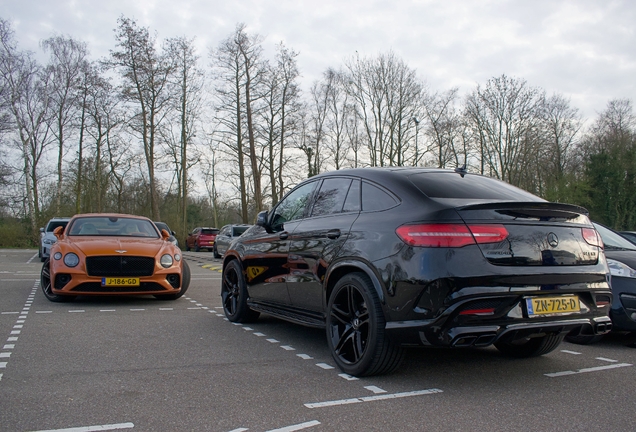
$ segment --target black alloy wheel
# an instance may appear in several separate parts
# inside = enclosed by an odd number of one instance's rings
[[[556,349],[563,340],[565,336],[564,334],[546,334],[545,336],[509,341],[501,341],[495,342],[495,346],[502,354],[513,357],[522,358],[526,358],[540,356],[548,353]]]
[[[344,372],[354,376],[365,376],[389,373],[397,368],[403,359],[403,349],[388,338],[385,334],[385,321],[379,299],[368,276],[362,273],[352,273],[341,278],[332,291],[328,305],[326,330],[329,348],[335,361]]]
[[[251,310],[247,304],[247,297],[248,295],[245,280],[240,263],[236,260],[231,260],[223,270],[221,292],[223,308],[227,318],[232,322],[242,323],[253,322],[259,317],[260,313],[255,311]]]
[[[182,273],[181,278],[182,278],[181,287],[181,292],[174,294],[159,294],[153,296],[160,300],[175,300],[183,296],[187,290],[189,286],[191,278],[191,274],[190,269],[188,263],[184,260],[182,265],[183,265]]]
[[[47,258],[44,263],[42,267],[41,272],[40,284],[43,292],[45,296],[49,301],[54,302],[68,302],[73,300],[77,296],[63,296],[52,293],[52,284],[50,270],[50,258]]]
[[[200,252],[200,248],[201,249],[198,243],[195,242],[194,251],[196,252]]]
[[[213,254],[214,258],[218,258],[217,259],[221,258],[221,256],[218,252],[217,246],[216,245],[216,241],[213,247]]]

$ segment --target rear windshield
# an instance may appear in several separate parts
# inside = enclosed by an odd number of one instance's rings
[[[79,217],[74,220],[70,228],[68,235],[73,236],[122,236],[159,238],[158,233],[153,223],[149,220],[120,217]]]
[[[544,201],[544,200],[528,192],[501,181],[492,178],[467,174],[463,176],[455,173],[431,173],[414,174],[408,178],[426,195],[431,198],[476,199],[506,200],[525,201]]]
[[[68,221],[50,221],[47,226],[46,229],[47,232],[51,232],[57,228],[58,227],[66,227],[66,226],[68,223]]]
[[[233,230],[233,236],[239,236],[243,234],[249,227],[234,227]]]
[[[207,229],[205,228],[201,230],[201,234],[206,235],[215,235],[219,233],[219,229]]]

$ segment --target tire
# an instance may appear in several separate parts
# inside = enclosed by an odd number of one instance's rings
[[[43,292],[45,296],[49,301],[54,302],[69,302],[75,299],[77,296],[66,296],[54,294],[52,291],[52,286],[50,274],[50,259],[46,258],[44,263],[42,267],[41,272],[40,284]]]
[[[566,336],[562,334],[547,334],[547,335],[539,337],[523,339],[517,341],[503,342],[495,342],[495,346],[502,354],[513,357],[522,358],[537,357],[548,353],[556,349]]]
[[[188,243],[187,244],[187,240],[186,243],[185,250],[189,252],[191,250]]]
[[[239,323],[246,323],[255,321],[260,316],[259,312],[251,310],[247,304],[248,293],[244,275],[240,263],[236,260],[231,260],[223,270],[222,279],[221,294],[223,307],[225,314],[229,321]]]
[[[198,243],[195,243],[194,250],[196,252],[200,252],[200,248],[201,249]]]
[[[41,262],[44,262],[48,259],[46,257],[40,257]]]
[[[581,345],[587,345],[596,343],[603,339],[603,335],[578,335],[576,336],[566,336],[565,339],[568,342]]]
[[[190,269],[188,264],[184,259],[183,264],[182,277],[181,292],[174,294],[154,295],[154,297],[160,300],[176,300],[181,297],[185,294],[189,286],[191,278],[191,274]]]
[[[404,356],[404,351],[400,346],[389,339],[385,332],[385,319],[378,296],[374,289],[371,281],[366,274],[357,272],[346,275],[337,282],[329,298],[326,323],[327,340],[329,348],[336,363],[343,372],[353,376],[365,376],[385,374],[393,371],[399,366]]]
[[[214,258],[218,258],[217,259],[221,258],[221,256],[218,252],[216,244],[216,242],[213,248],[213,254]]]

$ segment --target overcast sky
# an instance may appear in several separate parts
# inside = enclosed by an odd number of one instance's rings
[[[135,19],[139,25],[147,27],[161,39],[177,36],[195,37],[205,66],[208,62],[208,51],[231,34],[238,22],[246,23],[248,32],[263,35],[266,54],[273,56],[275,44],[282,42],[300,53],[298,60],[305,90],[329,67],[338,68],[344,60],[357,52],[362,56],[372,56],[392,50],[417,72],[433,91],[444,91],[457,86],[463,96],[490,78],[504,74],[526,80],[529,85],[543,88],[550,94],[559,93],[568,97],[587,119],[594,118],[611,99],[628,98],[636,103],[636,0],[580,0],[572,1],[550,0],[352,0],[233,0],[0,0],[0,17],[11,20],[21,48],[39,52],[38,42],[54,34],[64,34],[87,42],[93,58],[104,57],[115,46],[113,30],[120,15]]]

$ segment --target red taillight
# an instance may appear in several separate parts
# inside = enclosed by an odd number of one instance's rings
[[[481,316],[486,315],[493,315],[495,311],[495,308],[480,308],[478,309],[468,309],[464,310],[459,313],[461,315],[477,315]]]
[[[588,244],[602,248],[604,247],[602,240],[600,236],[596,230],[592,228],[582,228],[582,235],[585,240]]]
[[[475,225],[455,224],[420,224],[416,225],[404,225],[399,227],[396,231],[397,235],[406,243],[412,246],[427,247],[461,247],[472,244],[479,243],[493,243],[501,241],[508,237],[508,232],[503,225]]]

